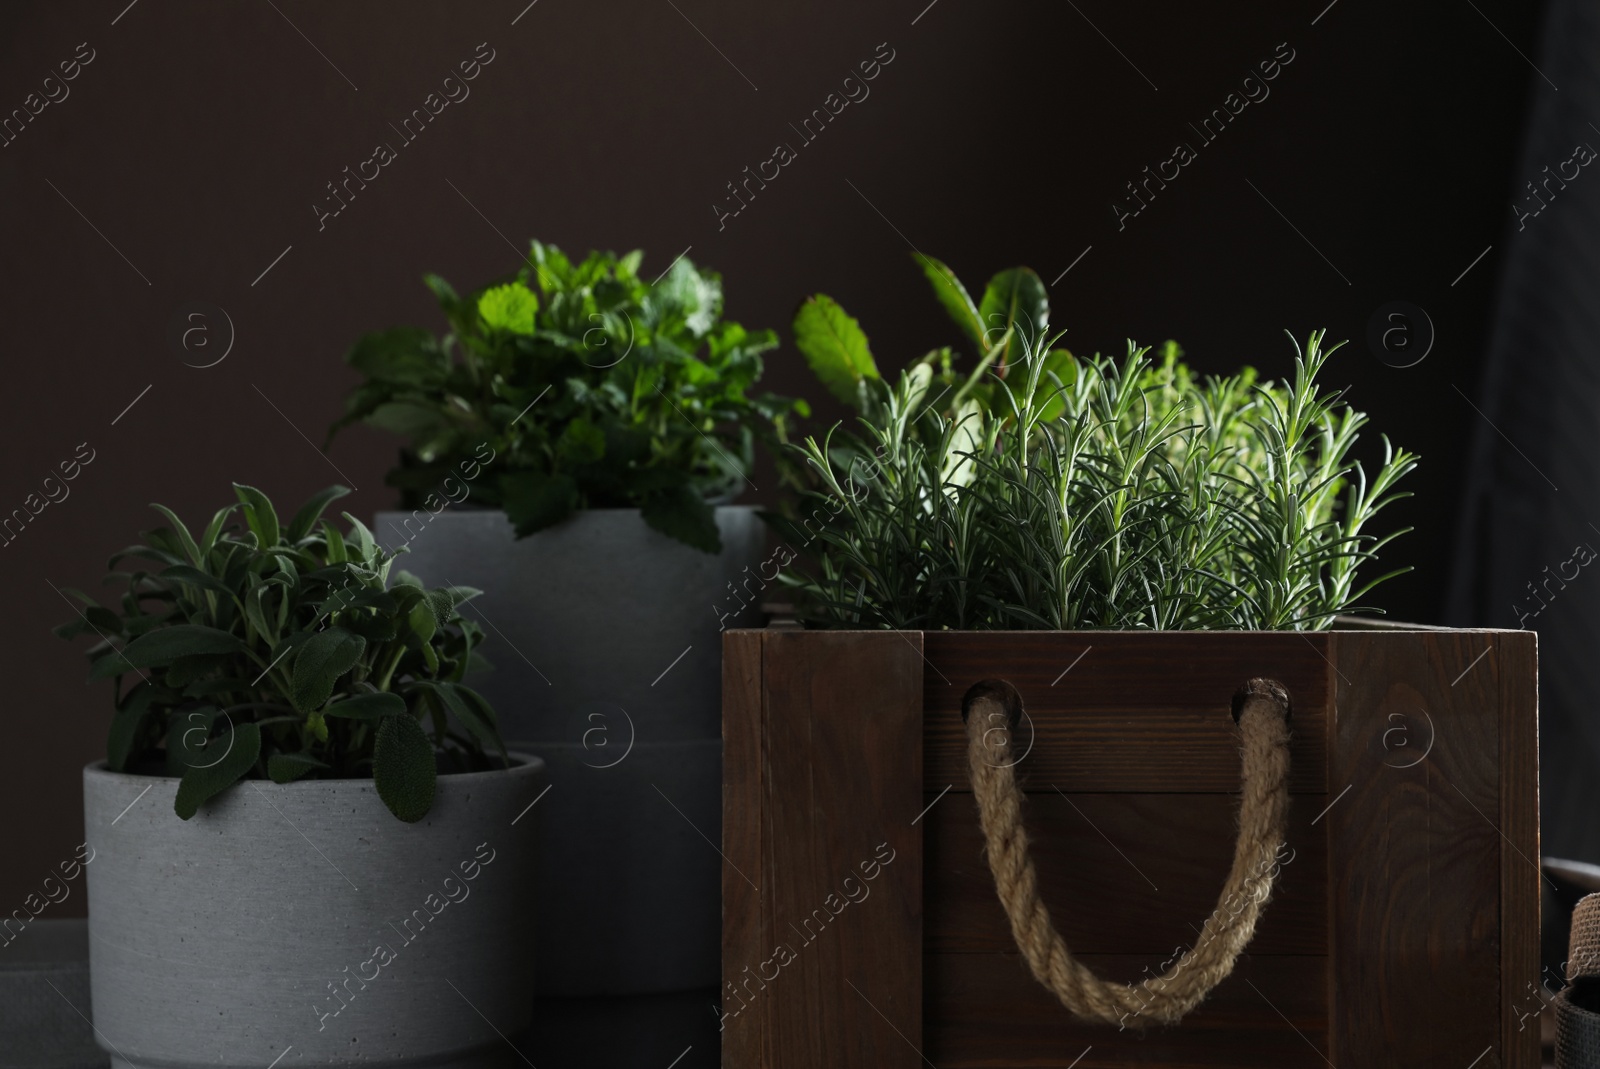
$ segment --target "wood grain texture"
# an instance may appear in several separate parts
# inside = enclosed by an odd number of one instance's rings
[[[1535,862],[1540,858],[1538,758],[1537,637],[1535,632],[1505,632],[1486,636],[1492,647],[1486,659],[1498,658],[1500,687],[1500,828],[1504,834],[1501,844],[1501,976],[1502,980],[1504,1064],[1508,1069],[1537,1069],[1541,1065],[1538,1012],[1550,1013],[1539,994],[1541,978],[1539,913],[1542,900],[1540,878]]]
[[[772,939],[763,918],[760,895],[742,875],[760,873],[762,818],[761,756],[763,724],[762,681],[762,631],[737,630],[723,635],[723,788],[722,851],[726,859],[722,872],[722,966],[725,979],[738,975],[745,965],[761,960],[770,950]],[[722,1062],[724,1069],[741,1069],[762,1064],[762,1031],[760,1014],[741,1014],[723,1019]],[[723,1013],[732,1013],[740,1005],[723,990]]]
[[[1318,634],[941,634],[772,631],[730,640],[725,682],[725,849],[761,891],[725,872],[725,1007],[724,1066],[1036,1069],[1140,1064],[1166,1066],[1434,1065],[1533,1069],[1538,1060],[1531,1027],[1520,1029],[1515,993],[1537,977],[1538,882],[1535,638],[1512,632],[1385,630]],[[1022,766],[1043,893],[1070,945],[1101,975],[1126,982],[1156,971],[1213,905],[1230,855],[1239,776],[1237,734],[1227,710],[1234,687],[1254,674],[1280,678],[1295,697],[1290,843],[1297,851],[1239,969],[1181,1026],[1141,1033],[1077,1024],[1029,974],[1014,948],[985,866],[965,769],[959,697],[977,678],[1006,677],[1019,687],[1034,719],[1034,749]],[[895,851],[871,881],[843,882],[882,849]],[[773,966],[779,944],[793,959]]]
[[[1327,788],[1328,634],[1223,632],[931,632],[926,635],[927,667],[925,682],[927,701],[926,778],[932,790],[966,782],[964,729],[959,715],[961,696],[980,678],[1003,677],[1019,688],[1033,726],[1018,742],[1033,748],[1019,768],[1025,790],[1052,784],[1067,792],[1235,792],[1239,771],[1236,733],[1228,712],[1234,691],[1249,677],[1272,676],[1289,688],[1295,708],[1290,786],[1292,792],[1320,794]]]
[[[751,962],[738,981],[764,1018],[765,1048],[761,1065],[775,1069],[912,1069],[923,1064],[916,1040],[922,1034],[922,826],[913,823],[922,807],[922,652],[919,632],[774,632],[764,635],[763,701],[765,706],[762,863],[758,881],[774,944],[764,961],[789,959],[779,967]],[[753,986],[745,977],[762,974]]]
[[[1049,794],[1030,794],[1024,816],[1043,899],[1073,953],[1142,954],[1160,959],[1195,938],[1195,930],[1215,908],[1232,859],[1237,834],[1237,796],[1226,795]],[[924,819],[925,948],[927,953],[1015,953],[1013,938],[983,854],[983,841],[973,796],[951,793],[935,804]],[[1294,852],[1282,869],[1249,949],[1252,954],[1319,956],[1327,953],[1326,840],[1321,827],[1310,824],[1325,803],[1321,796],[1305,795],[1292,802],[1287,843]]]
[[[1483,632],[1335,633],[1336,709],[1330,764],[1328,828],[1333,990],[1330,1061],[1334,1064],[1455,1065],[1487,1069],[1502,1065],[1501,919],[1500,748],[1500,662],[1491,656],[1467,670],[1486,645]]]
[[[1278,1069],[1325,1069],[1327,997],[1324,958],[1266,955],[1241,959],[1234,973],[1217,987],[1211,998],[1176,1027],[1139,1030],[1075,1022],[1052,994],[1034,980],[1018,954],[938,954],[926,958],[927,1057],[940,1069],[1111,1069],[1133,1064],[1173,1069],[1262,1066]],[[1161,965],[1162,957],[1085,955],[1082,960],[1101,975],[1134,978]],[[1398,1064],[1376,1058],[1348,1064],[1356,1067]]]

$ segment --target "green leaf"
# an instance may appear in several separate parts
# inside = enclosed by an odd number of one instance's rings
[[[171,528],[192,564],[198,567],[202,565],[202,558],[198,547],[187,528],[172,510],[162,505],[152,503],[152,507],[161,513],[168,521]]]
[[[259,548],[270,549],[278,545],[280,538],[280,527],[277,515],[268,498],[259,490],[246,485],[234,483],[235,492],[241,502],[249,529],[256,534]]]
[[[504,748],[497,729],[493,710],[483,698],[474,691],[449,681],[424,681],[418,686],[435,694],[445,709],[475,737],[485,750],[497,749],[503,752]]]
[[[285,754],[281,753],[270,756],[267,764],[268,776],[273,782],[281,784],[295,781],[315,769],[327,770],[331,766],[304,753]]]
[[[449,425],[449,420],[437,407],[412,401],[394,401],[380,404],[364,419],[367,424],[408,438],[419,439],[430,436],[441,427]]]
[[[438,628],[439,622],[436,608],[431,599],[426,597],[416,603],[408,614],[407,621],[417,646],[425,646],[429,644]]]
[[[201,561],[207,560],[211,551],[215,546],[220,535],[224,524],[237,506],[229,505],[216,512],[208,525],[198,546]]]
[[[158,574],[160,578],[175,582],[181,582],[231,597],[234,592],[230,586],[208,573],[189,565],[181,564],[167,568]]]
[[[448,363],[431,334],[422,328],[400,327],[366,334],[346,355],[346,362],[371,379],[411,386],[419,386],[443,382],[448,368]]]
[[[154,686],[146,683],[137,686],[131,690],[114,716],[109,731],[107,745],[107,766],[112,771],[123,771],[136,743],[140,729],[150,709],[156,690]]]
[[[93,664],[89,678],[91,682],[132,671],[136,668],[163,666],[185,656],[235,653],[246,649],[242,641],[230,633],[199,625],[180,624],[158,628],[132,641],[119,653],[106,656]]]
[[[331,627],[308,638],[295,656],[292,674],[292,701],[297,710],[308,713],[318,711],[328,700],[338,679],[358,663],[366,646],[365,639],[340,627]]]
[[[687,485],[651,492],[641,502],[641,516],[649,526],[692,547],[708,553],[719,553],[722,548],[713,508]]]
[[[406,702],[398,695],[388,692],[375,692],[362,694],[333,703],[322,712],[325,717],[341,717],[353,719],[372,720],[406,713]]]
[[[513,334],[530,335],[534,333],[535,314],[538,308],[537,296],[520,282],[492,288],[483,292],[478,298],[477,305],[478,312],[485,325],[494,330],[503,330]]]
[[[509,763],[507,750],[498,728],[497,716],[489,702],[475,690],[460,683],[444,683],[440,685],[449,687],[469,710],[482,721],[483,731],[474,728],[474,734],[485,749],[497,749],[503,760]]]
[[[557,450],[564,460],[578,464],[598,462],[604,455],[606,448],[606,437],[603,431],[583,417],[578,417],[571,420],[564,429],[557,443]]]
[[[360,562],[367,564],[375,563],[375,559],[378,555],[377,544],[372,534],[363,522],[348,512],[340,513],[351,525],[351,531],[360,550]]]
[[[1006,339],[997,363],[997,372],[1021,358],[1026,343],[1030,345],[1040,341],[1048,327],[1049,310],[1048,297],[1043,283],[1030,268],[1020,267],[999,272],[989,282],[979,306],[979,314],[984,330],[983,335],[985,350],[1000,343],[1006,330],[1014,328],[1012,338]]]
[[[415,823],[426,815],[433,803],[437,773],[434,747],[421,727],[410,715],[386,717],[378,728],[374,745],[373,778],[379,796],[394,815],[405,822]]]
[[[979,310],[963,285],[948,266],[936,259],[914,251],[911,256],[919,265],[930,282],[937,298],[951,317],[969,338],[983,348],[988,348],[984,341],[984,329]]]
[[[1040,420],[1049,422],[1059,418],[1066,408],[1066,398],[1050,379],[1052,373],[1060,381],[1063,388],[1070,388],[1077,378],[1077,363],[1070,351],[1063,349],[1051,349],[1043,358],[1044,364],[1040,375],[1037,399]]]
[[[560,522],[570,516],[579,505],[578,487],[572,477],[562,473],[548,474],[535,471],[519,471],[503,475],[500,481],[506,514],[515,527],[516,537],[521,538]]]
[[[327,560],[331,563],[345,563],[350,559],[343,537],[334,526],[324,520],[322,524]]]
[[[176,793],[174,808],[180,818],[187,820],[194,816],[201,804],[231,786],[252,769],[259,757],[261,745],[260,729],[254,722],[235,725],[227,736],[210,741],[203,752],[208,755],[218,746],[224,746],[224,756],[209,765],[192,764],[184,771]]]
[[[878,381],[880,377],[865,334],[856,320],[848,315],[832,298],[817,293],[801,305],[794,318],[793,329],[797,346],[805,356],[809,365],[826,388],[845,403],[860,407],[860,385],[867,381]]]
[[[324,511],[331,502],[350,493],[349,489],[341,485],[332,485],[318,492],[301,507],[294,517],[288,529],[286,540],[292,544],[298,543],[302,538],[306,537],[321,518]]]

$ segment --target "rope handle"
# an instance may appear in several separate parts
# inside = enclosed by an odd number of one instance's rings
[[[1024,715],[1020,694],[1007,680],[985,679],[967,691],[962,706],[968,737],[969,772],[985,840],[985,855],[1016,943],[1032,973],[1076,1018],[1126,1027],[1145,1019],[1164,1024],[1177,1023],[1231,973],[1238,957],[1252,937],[1259,916],[1272,891],[1285,832],[1288,797],[1290,695],[1280,682],[1257,677],[1246,682],[1233,697],[1232,714],[1242,733],[1242,793],[1235,856],[1216,909],[1207,919],[1194,947],[1180,956],[1163,975],[1131,984],[1104,981],[1071,955],[1040,896],[1021,809],[1024,796],[1015,779],[1009,739]]]

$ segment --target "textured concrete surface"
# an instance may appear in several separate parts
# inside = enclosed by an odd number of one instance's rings
[[[776,563],[763,558],[766,528],[752,508],[728,506],[715,510],[724,550],[720,557],[695,550],[649,529],[634,510],[593,510],[520,541],[502,512],[485,510],[377,514],[372,530],[383,545],[409,548],[396,564],[433,585],[464,584],[486,591],[462,610],[487,633],[483,651],[495,668],[467,680],[496,706],[506,738],[551,762],[551,822],[540,880],[540,992],[563,996],[670,991],[715,986],[720,980],[720,841],[721,628],[757,625],[765,575],[776,575]]]
[[[540,807],[527,808],[547,785],[540,760],[517,754],[522,763],[508,771],[440,777],[434,809],[417,825],[402,824],[383,807],[370,781],[243,782],[207,804],[193,820],[181,821],[172,810],[176,779],[119,774],[91,764],[84,772],[86,836],[94,855],[87,867],[93,1015],[102,1046],[133,1066],[265,1066],[285,1054],[285,1065],[434,1065],[489,1050],[530,1021],[534,961],[531,933]]]

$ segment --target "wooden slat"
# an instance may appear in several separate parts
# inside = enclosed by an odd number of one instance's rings
[[[1492,655],[1465,671],[1484,646],[1484,634],[1469,632],[1335,633],[1336,718],[1330,766],[1328,826],[1333,993],[1330,1061],[1337,1065],[1455,1065],[1489,1069],[1501,1065],[1501,838],[1499,830],[1500,664]]]
[[[771,950],[770,931],[765,927],[760,896],[740,873],[760,873],[762,813],[762,632],[741,630],[725,632],[723,640],[723,784],[722,851],[727,861],[722,870],[722,965],[725,978],[733,978],[748,964],[762,960]],[[722,996],[724,1017],[721,1064],[726,1069],[743,1069],[761,1064],[762,1037],[761,1014],[736,1012],[741,1004],[725,991]]]
[[[1043,899],[1073,953],[1147,954],[1159,958],[1195,937],[1195,929],[1215,907],[1235,848],[1237,797],[1225,795],[1029,794],[1025,816]],[[1014,953],[1013,937],[982,853],[983,841],[973,797],[951,793],[936,803],[926,816],[924,879],[926,899],[924,945],[927,953]],[[1327,802],[1322,796],[1306,795],[1293,800],[1287,843],[1295,851],[1281,872],[1250,946],[1251,954],[1325,955],[1327,951],[1326,842],[1322,827],[1310,824]]]
[[[1538,1069],[1540,1063],[1538,1012],[1553,1013],[1540,999],[1540,876],[1536,864],[1540,856],[1538,821],[1539,790],[1538,779],[1537,638],[1534,632],[1504,632],[1485,636],[1484,647],[1493,646],[1485,660],[1498,658],[1500,685],[1500,826],[1504,835],[1501,845],[1501,965],[1505,1066],[1509,1069]]]
[[[920,633],[774,632],[764,635],[763,861],[757,878],[774,943],[765,960],[782,944],[791,960],[779,967],[750,962],[751,973],[777,974],[768,984],[746,988],[764,1018],[765,1048],[760,1065],[774,1069],[916,1069],[923,1061],[906,1037],[922,1033],[922,857],[920,824],[913,824],[922,806],[922,654]]]
[[[1291,791],[1316,794],[1327,789],[1327,633],[1153,632],[931,632],[926,635],[927,781],[936,787],[965,783],[965,739],[959,700],[971,684],[986,677],[1005,677],[1020,690],[1032,722],[1033,751],[1018,768],[1029,790],[1050,783],[1070,792],[1236,792],[1239,772],[1236,734],[1228,712],[1233,693],[1248,677],[1269,676],[1287,685],[1295,703],[1295,731],[1292,744]],[[1030,733],[1024,728],[1019,744],[1026,745]]]
[[[1079,1023],[1029,974],[1025,964],[1014,954],[936,954],[927,957],[926,1056],[941,1069],[1117,1069],[1132,1064],[1174,1069],[1207,1069],[1270,1066],[1274,1069],[1325,1069],[1327,1002],[1324,959],[1317,957],[1263,956],[1241,959],[1234,973],[1217,987],[1210,999],[1175,1027],[1138,1030]],[[1100,975],[1132,980],[1160,965],[1160,957],[1085,955],[1082,959]],[[1401,1064],[1375,1058],[1350,1065]]]

